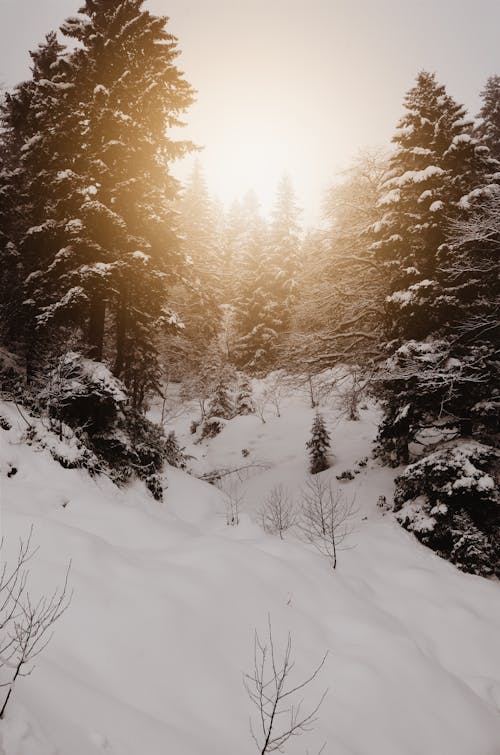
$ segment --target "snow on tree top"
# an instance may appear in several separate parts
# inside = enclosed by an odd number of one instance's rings
[[[150,256],[141,251],[137,250],[137,251],[132,252],[131,257],[146,264],[150,262]]]
[[[401,198],[401,194],[400,189],[392,189],[384,195],[379,199],[378,204],[380,206],[398,203]]]
[[[446,172],[438,166],[431,165],[422,170],[413,170],[407,171],[399,177],[396,177],[387,182],[387,186],[395,186],[400,187],[405,185],[408,183],[421,183],[435,176],[442,175]]]

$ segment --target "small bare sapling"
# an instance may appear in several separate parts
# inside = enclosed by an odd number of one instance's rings
[[[11,568],[4,562],[0,574],[0,688],[8,689],[0,708],[0,720],[4,717],[17,678],[30,675],[34,668],[34,663],[51,639],[54,625],[68,607],[72,597],[68,590],[69,565],[61,589],[57,589],[48,596],[43,595],[34,602],[29,592],[29,582],[30,572],[28,564],[37,551],[32,548],[32,528],[28,538],[20,541],[15,563]],[[0,553],[3,548],[3,540],[0,546]]]
[[[298,520],[296,506],[288,490],[281,484],[272,488],[268,496],[265,500],[259,512],[261,524],[264,530],[271,534],[279,534],[281,540],[283,538],[283,534],[297,523]]]
[[[250,718],[250,731],[258,752],[262,755],[275,752],[284,752],[285,745],[291,738],[312,731],[320,707],[324,700],[328,690],[324,691],[319,700],[309,712],[303,709],[303,691],[318,675],[325,663],[327,656],[326,652],[317,668],[303,681],[294,685],[290,680],[295,664],[291,654],[292,646],[290,633],[281,661],[277,656],[274,644],[270,617],[268,617],[268,635],[266,643],[262,642],[256,630],[254,644],[254,666],[252,674],[244,674],[244,684],[249,698],[257,710],[257,723]]]
[[[334,488],[331,481],[323,479],[317,475],[311,475],[302,490],[302,507],[300,515],[299,527],[305,539],[316,547],[318,551],[327,557],[333,569],[337,566],[338,552],[345,540],[352,532],[352,519],[355,513],[354,500],[346,498],[338,488]]]

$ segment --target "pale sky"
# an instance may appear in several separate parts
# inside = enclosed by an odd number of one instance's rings
[[[402,110],[402,99],[421,67],[433,71],[456,99],[466,104],[474,115],[479,107],[479,94],[488,76],[500,72],[500,0],[298,0],[146,0],[151,11],[170,17],[169,30],[177,36],[182,53],[178,64],[198,93],[198,99],[187,115],[186,136],[206,147],[200,157],[211,191],[226,202],[252,188],[259,194],[264,210],[269,208],[279,176],[286,170],[291,174],[308,222],[318,219],[323,190],[361,147],[388,144]],[[41,38],[79,8],[80,0],[0,0],[0,80],[10,86],[28,75],[29,51]],[[178,166],[177,173],[184,178],[191,165]]]

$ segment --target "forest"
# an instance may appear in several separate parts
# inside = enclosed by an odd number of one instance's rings
[[[2,94],[0,140],[0,383],[2,399],[22,420],[26,445],[47,448],[41,425],[60,443],[50,448],[53,459],[65,470],[83,470],[124,490],[145,485],[156,506],[169,506],[171,476],[190,469],[190,452],[176,434],[175,411],[185,404],[197,407],[189,425],[193,449],[222,440],[233,418],[254,416],[263,429],[267,420],[255,386],[265,383],[267,400],[280,418],[280,404],[295,391],[303,391],[314,421],[304,454],[311,474],[305,493],[308,542],[315,542],[322,473],[331,466],[330,433],[323,403],[336,390],[353,434],[367,405],[377,407],[377,427],[369,463],[392,471],[394,487],[379,499],[379,508],[436,554],[464,572],[493,580],[500,577],[499,426],[500,74],[483,83],[481,112],[469,114],[430,70],[414,72],[388,149],[364,147],[324,194],[321,227],[305,227],[294,183],[286,171],[276,188],[273,212],[267,217],[253,192],[227,206],[213,198],[203,168],[203,150],[178,136],[197,94],[179,67],[181,48],[166,19],[152,14],[141,0],[85,0],[81,11],[46,36],[31,53],[31,76]],[[264,530],[282,536],[297,521],[282,488],[275,487],[262,516]],[[174,178],[174,163],[199,153],[186,183]],[[334,530],[352,516],[353,506],[336,502]],[[334,570],[342,536],[325,545],[323,519],[322,544]],[[232,506],[226,524],[239,524],[238,496],[226,488]],[[11,430],[11,413],[0,416],[1,432]],[[220,471],[202,479],[220,483]],[[171,410],[172,390],[177,397],[176,410]]]

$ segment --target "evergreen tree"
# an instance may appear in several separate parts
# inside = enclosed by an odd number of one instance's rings
[[[311,430],[311,437],[305,447],[309,449],[310,463],[310,470],[311,474],[316,474],[329,468],[328,454],[330,449],[330,437],[327,431],[322,414],[316,413]]]
[[[220,330],[221,316],[222,286],[220,282],[220,263],[215,221],[215,208],[209,195],[201,167],[197,160],[179,204],[179,229],[181,236],[181,246],[187,262],[182,286],[179,291],[179,312],[186,326],[183,335],[198,362],[203,360],[208,344]]]
[[[379,203],[382,215],[373,228],[377,239],[371,247],[385,273],[389,288],[386,306],[385,329],[386,349],[392,355],[386,364],[387,373],[382,392],[386,408],[386,417],[380,432],[381,443],[396,461],[409,461],[408,444],[425,424],[430,423],[443,411],[451,386],[456,383],[457,373],[450,352],[450,323],[460,316],[456,290],[453,295],[454,275],[450,268],[450,250],[446,243],[447,223],[470,212],[474,203],[499,190],[490,177],[495,171],[496,163],[489,156],[489,151],[474,138],[472,121],[466,118],[465,108],[457,104],[436,81],[434,76],[423,71],[405,99],[406,110],[393,141],[397,148],[392,156]],[[459,263],[456,257],[451,264],[454,269]]]
[[[272,271],[273,267],[269,241],[268,229],[264,220],[260,217],[256,200],[250,195],[246,197],[245,216],[246,236],[241,242],[240,273],[238,278],[236,298],[234,303],[235,315],[236,341],[233,350],[233,357],[237,366],[241,369],[254,374],[263,374],[271,368],[276,359],[276,346],[280,325],[279,308],[273,283]]]
[[[298,295],[297,281],[300,270],[300,242],[301,229],[299,224],[300,210],[297,205],[295,194],[290,177],[286,173],[282,178],[278,186],[270,232],[271,258],[272,268],[268,273],[275,277],[274,286],[274,294],[278,307],[279,325],[277,330],[284,332],[289,328],[291,309]]]
[[[166,130],[180,124],[179,116],[192,102],[192,91],[174,64],[178,53],[176,39],[165,30],[166,19],[154,16],[142,8],[142,0],[111,3],[106,0],[87,0],[79,17],[70,19],[61,27],[64,34],[80,43],[71,56],[82,109],[81,153],[78,157],[89,183],[81,207],[83,230],[77,248],[77,277],[89,300],[88,339],[91,350],[99,357],[103,345],[106,293],[114,322],[114,371],[131,390],[134,403],[140,407],[146,392],[157,379],[158,365],[156,334],[164,325],[169,326],[171,312],[166,308],[166,286],[176,280],[182,269],[182,255],[175,235],[172,205],[178,186],[168,171],[170,161],[184,154],[190,147],[188,143],[172,141]]]
[[[230,419],[234,414],[234,409],[232,401],[229,394],[227,379],[227,375],[222,372],[215,386],[213,394],[208,408],[207,415],[208,418],[215,418]]]
[[[8,242],[5,272],[11,271],[7,278],[11,286],[4,300],[9,302],[9,313],[4,321],[6,342],[26,356],[28,380],[30,379],[39,352],[48,352],[47,332],[37,332],[38,318],[48,294],[49,282],[44,287],[42,270],[54,262],[54,250],[60,251],[60,258],[64,253],[64,227],[71,217],[67,212],[74,197],[74,181],[68,186],[67,160],[72,148],[70,119],[74,109],[74,93],[64,47],[58,42],[55,34],[51,32],[32,54],[32,79],[17,86],[6,98],[3,110],[3,148],[10,155],[2,173],[2,197],[6,202],[0,212],[4,216]],[[15,276],[9,263],[14,258],[16,262]]]
[[[236,415],[249,415],[255,413],[255,407],[252,395],[252,388],[250,380],[247,375],[243,375],[239,383],[239,389],[236,398],[236,409],[235,411]]]
[[[477,130],[478,135],[482,141],[490,150],[491,156],[500,162],[500,75],[494,75],[489,78],[481,94],[483,102],[479,115],[481,120]]]

